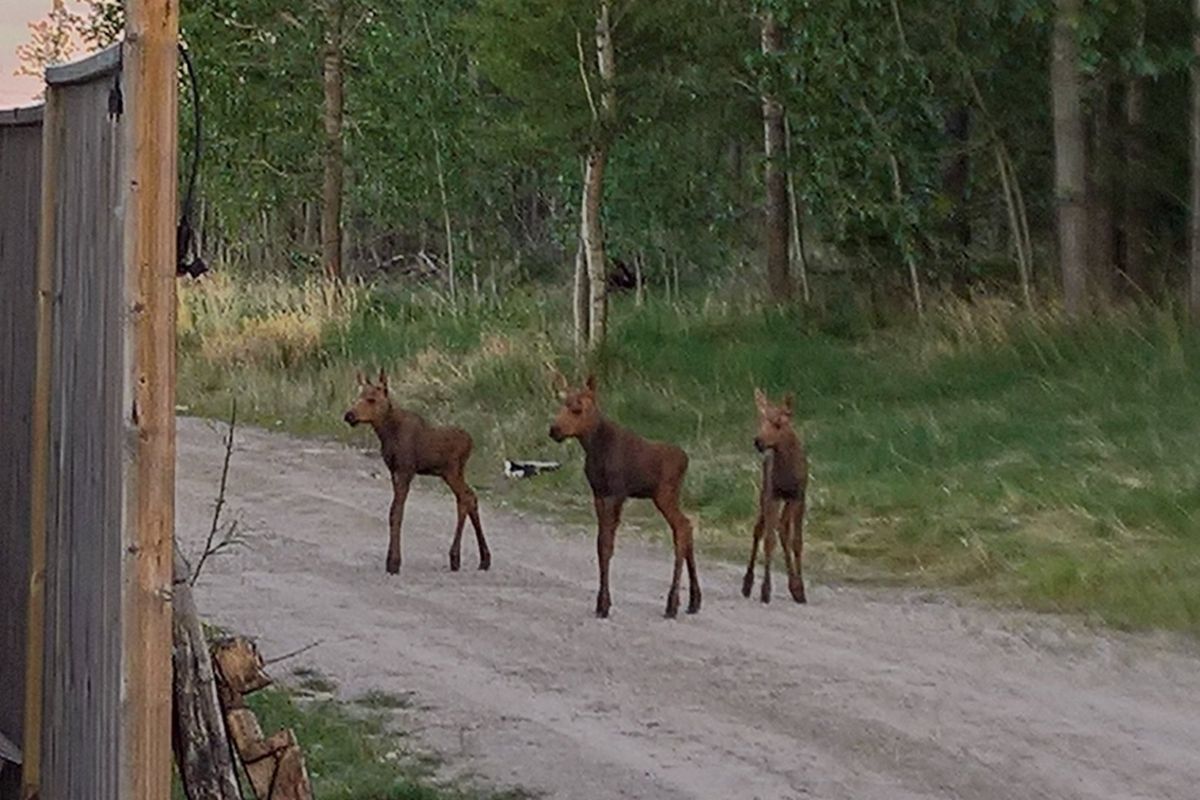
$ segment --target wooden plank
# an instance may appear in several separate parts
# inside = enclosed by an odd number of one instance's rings
[[[40,796],[42,724],[43,717],[45,586],[50,420],[51,365],[54,300],[55,179],[62,136],[62,123],[57,102],[52,93],[47,98],[43,112],[42,178],[37,269],[37,294],[36,365],[33,403],[31,417],[29,586],[26,658],[27,664],[23,743],[22,797],[31,800]]]
[[[121,615],[122,397],[120,386],[125,363],[120,341],[124,311],[123,227],[117,213],[121,199],[122,125],[108,115],[109,78],[90,83],[51,87],[48,92],[60,122],[54,172],[47,179],[54,187],[54,235],[49,249],[53,256],[54,311],[52,328],[50,410],[44,593],[45,599],[40,790],[42,798],[88,797],[97,800],[118,800],[121,736]]]
[[[49,67],[45,70],[45,82],[50,86],[64,86],[91,82],[107,75],[115,74],[121,65],[122,55],[122,44],[118,42],[92,55],[77,61]]]
[[[40,103],[35,105],[0,109],[0,126],[10,126],[39,125],[43,118],[43,105]]]
[[[29,346],[37,331],[37,243],[41,196],[41,108],[0,110],[0,186],[5,186],[5,201],[0,204],[0,441],[4,454],[0,461],[0,541],[0,627],[0,745],[0,760],[9,761],[9,767],[0,767],[0,800],[16,800],[20,793],[19,751],[14,743],[22,741],[24,725],[30,534],[30,470],[32,411],[36,366],[36,347]]]
[[[175,438],[174,401],[175,377],[175,220],[177,177],[177,81],[178,4],[170,0],[129,0],[126,4],[126,44],[122,71],[126,109],[126,148],[132,159],[127,166],[125,197],[126,348],[132,354],[126,374],[125,428],[133,446],[125,465],[126,494],[124,526],[125,580],[124,615],[122,800],[163,800],[170,795],[171,755],[171,666],[172,620],[170,597],[173,561]]]

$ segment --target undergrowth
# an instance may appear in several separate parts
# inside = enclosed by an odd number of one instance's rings
[[[698,542],[712,555],[743,558],[753,517],[758,464],[753,448],[753,387],[797,393],[797,416],[810,452],[813,475],[806,539],[807,567],[825,578],[961,586],[1034,608],[1081,613],[1113,626],[1200,631],[1200,428],[1193,399],[1200,395],[1200,338],[1167,309],[1115,311],[1071,325],[1053,308],[1031,313],[1001,299],[941,300],[923,324],[874,329],[843,309],[814,313],[765,310],[748,297],[710,292],[671,303],[615,298],[609,347],[595,362],[605,412],[651,437],[678,441],[692,456],[685,503],[698,522]],[[431,293],[380,286],[221,280],[186,287],[181,298],[180,402],[202,415],[223,415],[236,395],[240,414],[267,426],[373,444],[369,433],[347,431],[340,419],[354,392],[354,370],[387,368],[398,401],[438,422],[461,424],[477,438],[471,478],[497,501],[555,511],[583,521],[590,510],[578,446],[552,444],[545,432],[555,407],[548,362],[575,376],[583,370],[570,355],[569,298],[531,289],[454,312]],[[565,469],[525,482],[500,477],[504,457],[564,460]],[[631,518],[659,529],[649,510],[631,510]]]

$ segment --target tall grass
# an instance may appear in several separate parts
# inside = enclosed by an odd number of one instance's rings
[[[1200,390],[1200,337],[1164,310],[1130,310],[1070,325],[1052,308],[1032,315],[1003,300],[942,301],[925,326],[871,332],[843,314],[765,311],[747,299],[712,294],[672,303],[615,301],[611,344],[597,364],[605,411],[650,436],[678,441],[691,453],[687,503],[697,517],[700,543],[712,553],[741,557],[753,518],[758,462],[751,447],[754,385],[773,393],[793,390],[814,473],[806,542],[810,566],[826,577],[966,586],[1037,608],[1080,612],[1111,625],[1200,630],[1200,427],[1195,410]],[[578,467],[578,448],[555,445],[544,435],[554,404],[546,362],[571,370],[568,298],[531,290],[457,315],[417,294],[377,287],[353,286],[353,300],[313,301],[313,291],[275,283],[237,283],[233,293],[259,298],[241,305],[203,301],[197,294],[225,289],[189,289],[190,328],[182,340],[180,398],[201,413],[222,413],[233,396],[259,421],[306,433],[347,435],[338,422],[352,392],[354,369],[386,367],[401,403],[470,429],[479,443],[472,476],[499,501],[548,506],[583,517],[590,506]],[[320,310],[316,345],[255,347],[278,330],[261,322],[294,313],[305,318]],[[563,458],[569,468],[534,481],[509,483],[498,477],[504,456]],[[248,340],[237,347],[208,344],[223,337]],[[657,526],[649,514],[632,517]]]

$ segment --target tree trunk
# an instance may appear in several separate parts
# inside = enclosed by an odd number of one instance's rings
[[[784,160],[786,149],[786,139],[783,106],[771,93],[762,97],[764,138],[766,204],[765,233],[767,283],[770,301],[787,303],[791,298],[791,286],[789,258],[789,204]],[[769,57],[782,51],[782,32],[772,13],[767,12],[761,18],[761,46],[763,54]]]
[[[606,257],[602,226],[600,217],[602,200],[604,171],[607,159],[607,149],[602,145],[593,145],[587,156],[585,173],[581,228],[581,241],[586,263],[589,289],[588,334],[588,347],[594,350],[602,345],[606,331]]]
[[[1053,35],[1050,74],[1054,123],[1055,159],[1055,186],[1060,267],[1062,274],[1065,309],[1069,316],[1079,316],[1084,312],[1087,301],[1087,247],[1088,225],[1086,201],[1086,155],[1079,52],[1076,30],[1083,0],[1056,0],[1056,15]]]
[[[785,116],[785,151],[788,163],[787,176],[787,192],[790,209],[790,247],[797,257],[803,302],[808,305],[811,300],[807,263],[802,228],[800,204],[796,194],[792,164],[791,131]]]
[[[644,252],[639,251],[635,258],[635,305],[639,307],[643,306],[644,302],[644,283],[643,266],[645,257]]]
[[[1010,176],[1008,163],[1002,145],[998,144],[995,147],[997,170],[1008,215],[1011,235],[1015,252],[1024,305],[1027,310],[1032,309],[1032,296],[1030,282],[1030,269],[1031,255],[1026,246],[1020,221],[1015,189],[1016,175]]]
[[[1122,207],[1120,264],[1124,277],[1122,291],[1136,293],[1145,291],[1147,281],[1146,258],[1148,251],[1147,225],[1145,205],[1145,144],[1144,135],[1145,82],[1141,75],[1130,75],[1125,86],[1124,130],[1123,143],[1124,169]],[[1136,25],[1135,40],[1138,49],[1145,45],[1145,5],[1139,2]]]
[[[1101,299],[1110,296],[1115,286],[1117,250],[1114,204],[1116,185],[1113,169],[1116,144],[1113,125],[1115,117],[1112,101],[1114,97],[1110,83],[1102,76],[1098,82],[1095,101],[1091,115],[1091,146],[1088,161],[1088,247],[1089,285],[1094,296]]]
[[[322,256],[324,272],[330,278],[340,278],[343,274],[341,244],[342,239],[341,220],[344,168],[342,129],[343,121],[343,59],[342,46],[343,0],[326,0],[326,27],[323,66],[325,152],[324,157],[323,201],[321,222]]]
[[[435,167],[442,213],[448,277],[448,289],[452,308],[457,312],[457,280],[452,225],[448,201],[448,196],[441,155],[441,141],[437,129],[431,126],[431,132],[434,143]]]
[[[961,104],[947,113],[944,122],[944,130],[950,145],[950,153],[941,173],[942,193],[951,204],[951,210],[948,222],[951,234],[964,254],[971,242],[970,219],[967,206],[970,171],[969,141],[970,135],[970,108]]]
[[[1146,257],[1148,250],[1147,225],[1145,206],[1144,175],[1145,163],[1144,136],[1144,106],[1145,102],[1144,81],[1139,75],[1129,79],[1126,85],[1124,154],[1125,172],[1123,183],[1122,214],[1122,249],[1120,260],[1125,277],[1125,290],[1144,290],[1146,283]]]
[[[172,593],[173,635],[173,742],[176,762],[184,792],[190,800],[241,800],[241,795],[236,777],[223,715],[218,700],[211,658],[189,583],[190,572],[177,550],[174,556],[174,583]]]
[[[601,82],[600,103],[594,140],[588,151],[585,167],[583,202],[581,212],[581,237],[587,265],[590,301],[588,346],[594,351],[602,346],[606,336],[607,316],[606,312],[607,264],[601,216],[604,174],[608,156],[608,145],[613,133],[616,112],[615,53],[610,20],[610,6],[608,0],[601,0],[596,20],[595,36],[598,71]]]
[[[587,349],[590,331],[590,309],[589,294],[590,286],[588,281],[587,262],[582,236],[577,240],[577,249],[575,258],[573,304],[574,318],[574,342],[577,353],[581,353]]]
[[[1195,26],[1200,20],[1200,0],[1193,0],[1193,14],[1194,18],[1193,47],[1195,58],[1192,63],[1191,74],[1191,187],[1189,275],[1190,273],[1188,306],[1193,323],[1200,323],[1200,27]]]

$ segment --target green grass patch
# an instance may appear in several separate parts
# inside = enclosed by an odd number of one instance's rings
[[[1112,626],[1200,631],[1200,422],[1195,409],[1200,390],[1200,337],[1166,310],[1126,311],[1071,325],[1052,313],[1029,314],[1002,302],[944,303],[924,326],[870,332],[817,314],[764,311],[743,300],[712,295],[674,304],[614,300],[610,346],[594,365],[601,377],[601,403],[609,415],[647,435],[679,442],[691,455],[686,504],[699,521],[699,545],[711,555],[741,559],[753,520],[759,465],[751,444],[754,430],[753,387],[796,393],[798,421],[809,447],[813,475],[806,539],[809,567],[823,578],[966,587],[994,598],[1039,609],[1076,612]],[[241,418],[271,427],[374,445],[370,433],[349,430],[339,421],[354,392],[354,369],[388,368],[394,393],[403,405],[469,429],[478,442],[470,477],[496,500],[585,521],[591,513],[578,446],[551,443],[545,432],[556,405],[546,362],[578,375],[571,353],[567,296],[516,290],[503,302],[453,312],[418,292],[362,287],[346,313],[330,313],[319,346],[297,361],[274,356],[221,360],[212,353],[273,353],[279,348],[205,348],[202,334],[194,333],[181,346],[179,398],[197,413],[223,417],[236,396]],[[502,459],[508,456],[564,460],[565,469],[525,482],[501,478]],[[651,509],[631,508],[627,518],[660,529]],[[220,330],[197,313],[193,330]]]
[[[494,793],[459,785],[449,785],[435,776],[440,763],[432,757],[411,751],[403,736],[388,728],[388,714],[348,706],[332,700],[300,701],[285,688],[269,687],[247,697],[248,704],[256,714],[265,732],[292,727],[303,749],[315,796],[327,800],[514,800],[530,796],[520,791]]]

